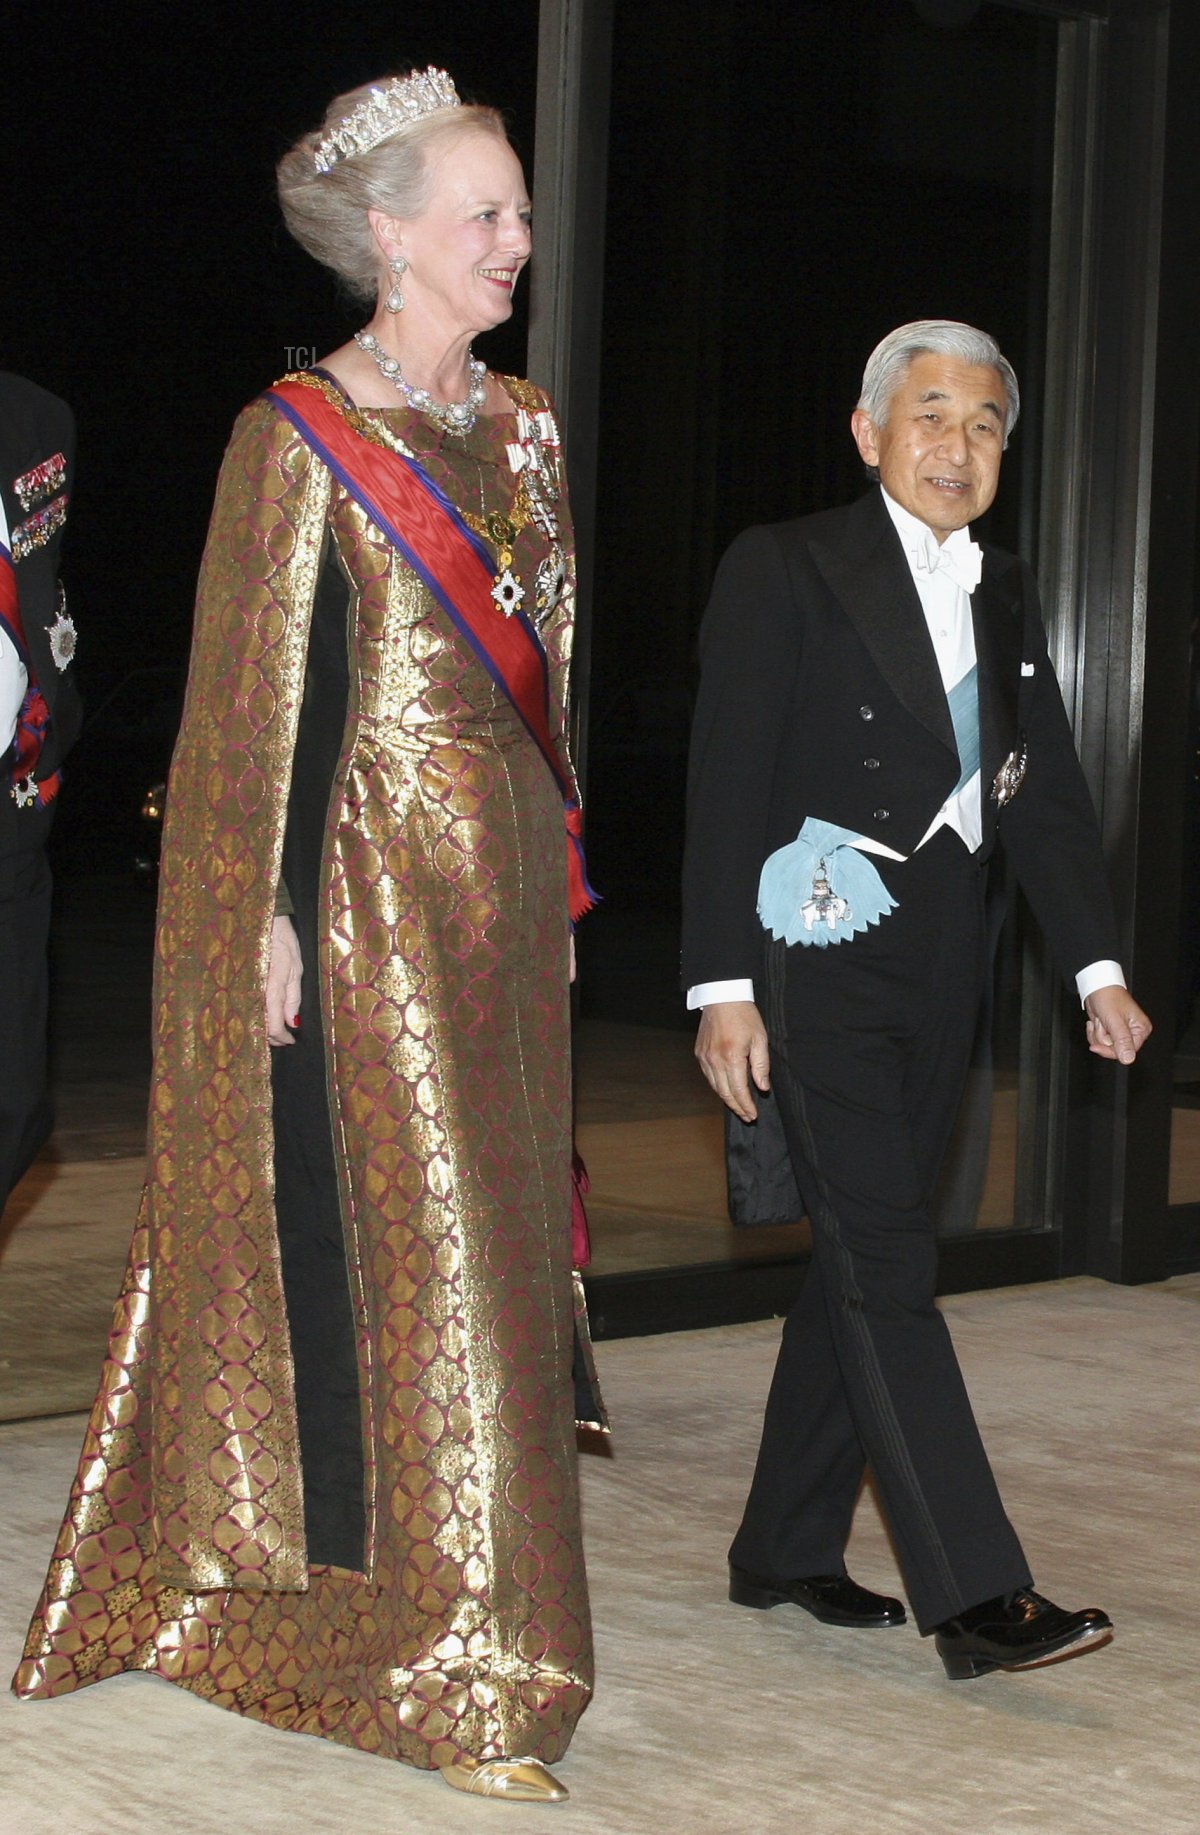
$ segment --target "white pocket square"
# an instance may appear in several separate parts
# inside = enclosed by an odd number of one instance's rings
[[[1030,662],[1022,662],[1021,667],[1021,677],[1032,677],[1035,672],[1035,665]]]

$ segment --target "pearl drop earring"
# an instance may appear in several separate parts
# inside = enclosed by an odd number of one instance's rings
[[[402,255],[389,260],[388,266],[395,280],[385,302],[386,308],[390,313],[398,313],[404,309],[405,301],[399,284],[401,276],[407,271],[408,265],[407,261]]]

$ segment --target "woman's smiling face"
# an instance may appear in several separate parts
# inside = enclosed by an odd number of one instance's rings
[[[421,215],[402,219],[373,213],[381,243],[392,243],[409,264],[402,283],[405,300],[416,316],[433,318],[450,335],[479,332],[504,322],[511,314],[515,283],[531,252],[531,208],[520,163],[507,142],[487,130],[473,130],[452,139],[444,150],[430,158],[431,192]]]

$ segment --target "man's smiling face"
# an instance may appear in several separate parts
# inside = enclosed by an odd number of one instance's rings
[[[933,351],[917,354],[889,401],[885,423],[877,426],[861,408],[852,416],[852,430],[864,462],[877,467],[887,494],[931,528],[939,542],[983,513],[995,498],[1004,443],[1006,396],[1000,373],[989,365],[973,365]]]

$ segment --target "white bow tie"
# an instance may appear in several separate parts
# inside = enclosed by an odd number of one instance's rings
[[[956,530],[940,545],[931,531],[927,531],[913,548],[913,562],[916,573],[928,577],[941,573],[970,595],[978,585],[982,574],[982,551],[980,546],[968,537],[965,530]]]

